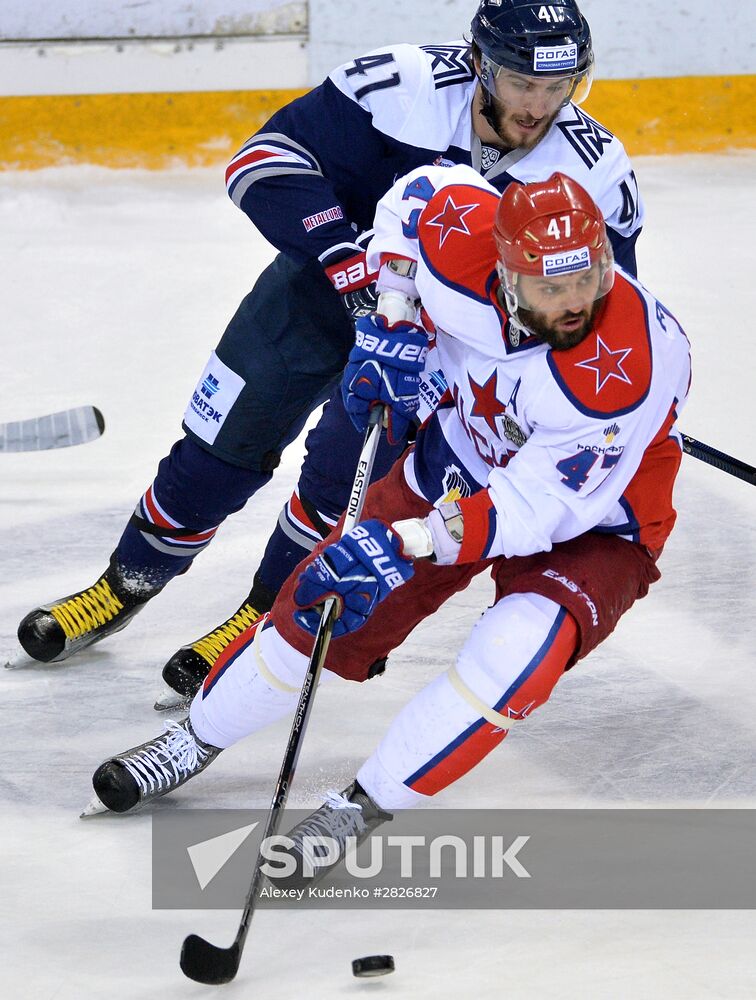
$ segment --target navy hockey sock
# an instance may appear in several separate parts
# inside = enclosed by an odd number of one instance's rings
[[[241,509],[249,497],[269,481],[271,475],[234,466],[211,455],[187,437],[176,443],[160,463],[155,480],[140,499],[112,557],[120,572],[149,589],[162,587],[172,578],[188,569],[196,555],[210,544],[219,526],[228,515]]]
[[[268,542],[259,568],[255,576],[255,584],[261,584],[274,594],[279,591],[284,582],[294,569],[314,548],[317,543],[328,534],[338,519],[338,515],[328,515],[319,511],[295,491],[280,513],[276,527]]]
[[[276,594],[296,566],[334,526],[347,505],[364,436],[357,432],[344,408],[339,387],[325,408],[320,421],[306,436],[306,452],[297,488],[281,512],[275,530],[268,543],[255,580]],[[384,435],[380,443],[373,470],[373,481],[384,476],[404,449],[405,443],[389,446]]]

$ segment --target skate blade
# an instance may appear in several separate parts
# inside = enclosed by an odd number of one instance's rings
[[[30,667],[43,667],[49,665],[41,661],[37,660],[28,655],[24,650],[19,647],[15,650],[11,650],[3,654],[0,658],[4,668],[11,670],[22,669]]]
[[[2,658],[4,668],[11,670],[18,669],[24,666],[31,665],[34,661],[24,653],[20,653],[16,654],[4,654]]]
[[[180,709],[185,711],[191,705],[192,697],[181,694],[166,686],[157,695],[154,705],[154,710],[158,712],[163,712]]]
[[[80,815],[80,818],[85,819],[95,815],[106,813],[110,811],[99,799],[95,794]]]

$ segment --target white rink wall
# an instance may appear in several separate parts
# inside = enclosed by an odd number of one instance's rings
[[[302,32],[307,26],[307,0],[149,0],[127,2],[112,0],[68,0],[51,3],[47,0],[3,0],[0,15],[0,39],[12,40],[65,39],[93,39],[147,37],[174,37],[208,35],[234,35]]]
[[[476,6],[474,0],[300,0],[147,0],[137,3],[108,0],[71,0],[52,4],[45,0],[3,0],[0,16],[0,41],[54,41],[181,38],[258,38],[262,36],[309,36],[309,82],[316,85],[334,66],[369,49],[398,41],[421,42],[453,40],[466,32]],[[602,79],[743,74],[756,72],[756,5],[750,0],[631,0],[582,0],[581,7],[591,24]],[[298,86],[289,82],[287,61],[280,59],[268,82],[269,87]]]
[[[321,81],[334,67],[380,45],[399,42],[442,43],[461,38],[468,31],[476,0],[308,0],[178,0],[126,2],[79,0],[50,4],[45,0],[0,0],[0,170],[52,166],[78,162],[159,169],[182,162],[193,167],[225,163],[244,138],[261,127],[275,109]],[[722,151],[756,146],[756,4],[751,0],[634,0],[581,0],[592,27],[597,63],[596,81],[585,109],[622,138],[631,154]]]
[[[610,0],[581,0],[580,8],[589,20],[599,61],[598,74],[604,79],[739,74],[756,72],[756,4],[749,0]],[[362,0],[357,4],[343,0],[310,0],[310,79],[315,84],[335,66],[366,49],[399,41],[423,42],[452,40],[467,31],[476,6],[474,0],[448,0],[444,3],[427,0]]]

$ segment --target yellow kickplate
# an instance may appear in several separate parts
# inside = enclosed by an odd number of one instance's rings
[[[301,90],[258,91],[60,96],[10,97],[0,98],[0,169],[30,169],[84,163],[116,168],[163,169],[178,165],[197,166],[214,166],[225,163],[240,147],[277,109],[305,92]]]
[[[15,97],[0,98],[0,170],[32,169],[78,163],[86,163],[116,168],[162,169],[174,166],[222,166],[275,110],[307,91],[279,89],[251,91]],[[597,80],[584,109],[621,138],[630,154],[707,153],[739,148],[756,148],[756,75],[722,77],[659,78],[635,80]]]
[[[599,80],[594,85],[584,107],[589,114],[605,125],[621,139],[630,155],[682,153],[708,153],[740,148],[756,148],[756,75],[725,77],[656,78],[637,80]]]

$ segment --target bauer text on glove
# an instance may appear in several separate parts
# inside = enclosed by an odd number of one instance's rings
[[[413,563],[402,554],[400,539],[382,521],[368,520],[359,524],[326,548],[300,575],[293,599],[300,609],[294,613],[295,622],[308,632],[316,634],[320,619],[320,611],[316,609],[329,597],[336,597],[341,609],[333,633],[335,638],[357,630],[364,625],[376,605],[414,575]]]
[[[388,408],[388,435],[390,443],[398,443],[404,436],[419,406],[418,391],[427,353],[427,336],[421,328],[409,322],[400,322],[390,325],[382,315],[375,314],[357,320],[355,345],[351,350],[342,385],[342,392],[346,409],[358,430],[365,431],[372,405],[383,404]]]
[[[377,274],[369,271],[364,251],[360,251],[351,256],[339,259],[331,263],[328,256],[323,262],[326,275],[336,291],[340,294],[342,302],[347,313],[352,320],[368,315],[375,310],[377,303],[376,278]],[[338,249],[336,255],[338,259]]]

